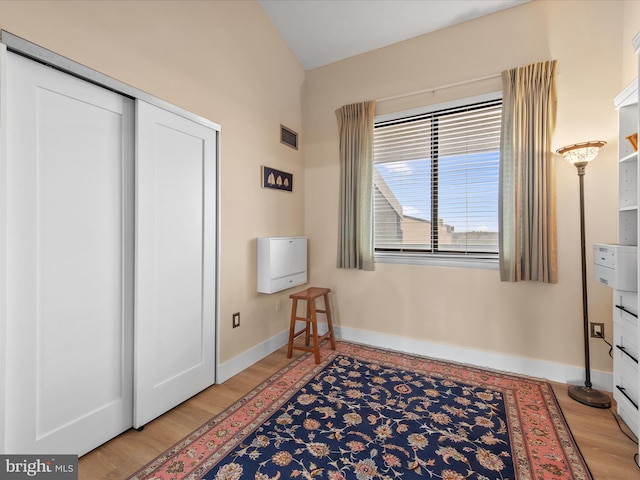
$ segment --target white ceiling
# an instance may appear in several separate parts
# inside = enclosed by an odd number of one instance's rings
[[[530,0],[257,0],[306,71],[311,69],[469,20],[523,3]]]

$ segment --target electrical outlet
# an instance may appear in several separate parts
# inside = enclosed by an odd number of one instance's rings
[[[590,322],[590,328],[591,326],[590,335],[593,338],[604,338],[604,324],[602,323]]]
[[[281,301],[278,297],[275,302],[275,309],[276,311],[280,311],[281,309]]]
[[[234,313],[232,317],[232,324],[233,328],[239,327],[240,325],[240,312],[236,312],[238,313]]]

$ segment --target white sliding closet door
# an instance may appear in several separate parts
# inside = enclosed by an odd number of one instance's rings
[[[215,382],[216,259],[216,181],[217,131],[199,123],[138,100],[136,104],[137,179],[136,184],[135,377],[134,427],[139,427]]]
[[[5,370],[4,452],[8,453],[85,453],[132,426],[133,209],[133,100],[8,52],[5,65],[6,151],[6,294],[4,358]]]

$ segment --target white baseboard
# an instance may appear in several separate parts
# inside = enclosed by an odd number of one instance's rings
[[[236,356],[225,362],[219,364],[216,373],[216,383],[222,383],[277,350],[288,343],[288,338],[289,330],[287,329],[280,333]]]
[[[497,370],[545,379],[562,383],[583,385],[584,381],[584,368],[576,367],[558,363],[528,358],[424,341],[398,336],[347,327],[334,327],[335,336],[344,340],[410,353]],[[591,369],[591,380],[594,388],[611,392],[613,384],[613,375],[609,372],[596,371]]]
[[[584,368],[546,361],[437,343],[354,328],[333,326],[336,338],[383,348],[466,364],[539,378],[562,383],[582,385],[584,381]],[[221,383],[288,343],[288,329],[223,363],[218,366],[216,383]],[[591,380],[594,388],[611,392],[613,384],[613,373],[591,370]]]

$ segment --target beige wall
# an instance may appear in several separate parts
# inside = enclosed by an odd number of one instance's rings
[[[280,123],[300,132],[302,122],[301,91],[305,72],[256,2],[218,1],[142,1],[138,2],[106,1],[48,1],[0,1],[0,28],[221,124],[221,289],[221,358],[223,362],[285,329],[288,319],[286,304],[280,312],[275,311],[274,298],[256,293],[255,238],[259,236],[304,235],[304,183],[302,151],[296,151],[279,143]],[[294,193],[260,189],[260,165],[267,165],[294,174]],[[232,312],[241,311],[241,328],[231,329]]]
[[[623,67],[621,83],[621,88],[625,87],[638,76],[638,63],[634,55],[634,48],[632,44],[634,37],[640,34],[640,0],[628,0],[624,2],[623,39],[622,51],[623,57]]]
[[[559,60],[558,86],[559,102],[554,148],[587,140],[606,140],[609,144],[587,170],[586,187],[587,243],[616,242],[617,203],[616,116],[612,101],[624,84],[620,73],[636,61],[627,45],[640,26],[636,2],[604,1],[536,1],[307,72],[305,85],[304,124],[306,143],[306,231],[310,241],[312,283],[332,287],[338,325],[433,342],[583,366],[578,183],[576,169],[557,158],[559,282],[556,286],[533,283],[500,283],[497,271],[377,264],[375,273],[335,269],[339,178],[337,131],[334,110],[347,103],[387,97],[497,74],[506,69],[551,59]],[[475,84],[378,103],[378,114],[500,89],[500,79],[492,79]],[[591,320],[604,322],[607,336],[611,336],[611,290],[591,280],[592,271],[589,266],[589,303]],[[592,341],[592,367],[606,371],[612,369],[607,347],[602,341]],[[624,9],[636,12],[631,21]]]
[[[498,73],[505,69],[551,58],[559,60],[559,110],[555,146],[596,138],[610,142],[586,173],[588,243],[616,241],[616,118],[611,99],[635,77],[637,66],[630,42],[640,28],[638,1],[599,1],[581,2],[540,0],[312,71],[305,73],[255,1],[99,1],[0,1],[1,28],[221,124],[222,128],[221,184],[221,358],[223,362],[285,330],[288,319],[288,292],[268,296],[255,293],[255,238],[259,236],[308,234],[311,281],[334,288],[334,305],[338,324],[426,340],[571,364],[582,365],[577,177],[573,168],[557,160],[560,275],[559,285],[500,284],[496,271],[379,265],[374,273],[345,271],[335,269],[338,197],[337,137],[334,110],[345,103],[390,96]],[[399,110],[415,105],[501,88],[498,79],[477,84],[379,104],[379,112]],[[294,173],[294,194],[260,189],[259,172],[262,164]],[[611,290],[589,281],[591,319],[605,322],[608,335],[611,331]],[[278,143],[280,123],[300,132],[301,150],[297,152]],[[604,345],[593,343],[593,367],[609,371],[610,363]],[[231,330],[231,313],[241,311],[241,328]],[[282,310],[275,312],[276,300],[282,301]]]

